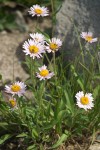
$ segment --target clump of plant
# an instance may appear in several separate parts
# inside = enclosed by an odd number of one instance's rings
[[[16,145],[15,148],[21,147],[21,149],[33,150],[38,149],[42,150],[47,149],[55,149],[61,145],[61,144],[65,144],[68,140],[83,136],[92,135],[94,131],[98,130],[100,126],[100,104],[99,100],[100,92],[100,85],[98,85],[98,81],[100,81],[100,74],[99,76],[100,68],[98,58],[98,51],[100,46],[98,41],[96,48],[92,50],[96,52],[92,55],[91,50],[86,50],[88,54],[86,54],[90,61],[89,65],[86,67],[85,59],[85,55],[80,42],[80,52],[79,56],[75,60],[75,61],[70,63],[65,66],[63,64],[63,55],[56,58],[56,52],[62,47],[63,43],[59,38],[55,37],[50,37],[39,29],[38,32],[32,33],[30,34],[30,38],[24,42],[23,47],[23,51],[26,55],[26,59],[25,63],[29,71],[30,76],[29,79],[24,82],[16,81],[9,85],[5,85],[5,92],[9,94],[8,104],[6,102],[1,92],[0,99],[1,103],[0,108],[0,133],[1,137],[0,140],[0,144],[4,146],[7,142],[9,140]],[[49,11],[47,7],[42,6],[38,5],[34,5],[30,8],[29,13],[30,15],[39,17],[44,17],[49,15]],[[92,43],[97,42],[98,38],[93,38],[92,33],[88,32],[82,32],[81,37],[89,44],[89,48],[92,49]],[[31,91],[32,95],[30,99],[24,95],[27,91]],[[45,57],[48,63],[46,64],[44,63]],[[49,58],[49,54],[52,54],[52,59]],[[70,68],[68,73],[66,73],[67,68]]]

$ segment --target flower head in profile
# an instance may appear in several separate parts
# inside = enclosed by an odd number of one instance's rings
[[[43,66],[39,68],[39,74],[38,72],[36,73],[38,78],[40,78],[40,80],[50,79],[50,78],[54,76],[54,73],[53,72],[49,73],[51,72],[47,69],[47,66],[43,65]]]
[[[87,112],[87,109],[92,109],[90,108],[94,107],[92,94],[90,93],[88,93],[84,94],[82,90],[80,93],[80,91],[75,95],[77,102],[76,106],[77,104],[78,106],[79,107],[85,109]]]
[[[18,82],[20,81],[16,82],[13,84],[8,86],[7,84],[5,87],[5,92],[12,94],[14,97],[14,95],[18,95],[19,97],[23,95],[25,93],[26,85],[22,82]]]
[[[18,109],[16,99],[13,97],[12,96],[9,100],[9,102],[12,108],[14,109]]]
[[[93,33],[91,32],[82,32],[81,35],[81,37],[87,41],[87,42],[92,43],[97,41],[97,38],[93,38]]]
[[[26,55],[30,55],[30,58],[31,56],[34,60],[36,58],[34,57],[39,58],[43,56],[40,54],[45,53],[44,46],[43,44],[38,42],[31,39],[29,39],[29,40],[24,42],[23,46],[24,50],[23,50]]]
[[[58,50],[61,46],[62,45],[62,41],[60,39],[56,38],[51,38],[53,39],[49,40],[49,44],[48,42],[46,48],[49,53],[51,52],[55,53],[54,52],[58,51]]]
[[[42,17],[50,15],[49,14],[49,9],[48,11],[47,7],[42,6],[42,8],[40,5],[36,4],[37,5],[33,5],[32,8],[31,6],[29,11],[28,11],[31,16],[32,14],[32,17],[36,15],[36,16],[40,17],[41,15]]]
[[[30,37],[35,41],[40,42],[44,42],[45,39],[43,34],[36,32],[38,33],[30,34]]]

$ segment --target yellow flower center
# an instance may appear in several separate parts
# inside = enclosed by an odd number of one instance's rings
[[[15,84],[11,86],[11,90],[14,92],[17,92],[21,90],[21,87],[18,85]]]
[[[58,47],[58,45],[54,43],[50,43],[50,50],[51,48],[54,52]]]
[[[48,75],[49,73],[50,72],[46,69],[41,71],[40,70],[40,75],[44,77]]]
[[[85,96],[80,99],[80,100],[83,105],[85,105],[89,104],[89,100],[87,96],[86,98]]]
[[[86,36],[86,41],[90,42],[93,38],[90,36]]]
[[[36,14],[42,14],[43,11],[40,9],[38,8],[34,10]]]
[[[39,49],[37,46],[33,45],[29,47],[29,51],[32,53],[36,53],[40,50]]]
[[[15,100],[14,99],[10,99],[9,101],[12,107],[15,107],[17,105]]]

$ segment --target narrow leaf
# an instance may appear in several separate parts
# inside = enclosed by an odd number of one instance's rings
[[[6,134],[0,137],[0,145],[4,143],[7,139],[11,138],[13,136],[10,134]]]
[[[64,134],[63,134],[55,144],[50,148],[53,148],[51,149],[56,148],[62,144],[68,137],[68,135]]]
[[[0,73],[0,80],[2,80],[2,75]]]
[[[35,143],[34,145],[29,146],[27,149],[28,150],[37,150]]]
[[[29,136],[25,133],[22,133],[18,135],[15,137],[22,138],[20,137],[25,137]]]

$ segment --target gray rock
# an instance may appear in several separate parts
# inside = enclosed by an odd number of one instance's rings
[[[25,32],[29,30],[29,29],[22,14],[18,9],[15,14],[16,14],[16,23],[18,27],[21,32]]]
[[[3,83],[4,82],[9,80],[13,81],[13,77],[14,75],[14,79],[18,78],[23,81],[25,81],[29,76],[24,70],[21,66],[22,61],[19,61],[18,57],[16,55],[16,49],[25,37],[27,37],[27,34],[23,33],[24,34],[20,33],[16,33],[16,32],[11,34],[9,33],[3,35],[0,33],[1,36],[0,37],[1,44],[0,45],[0,53],[1,51],[0,56],[0,73],[2,76]],[[22,48],[21,49],[22,51]]]
[[[100,150],[100,144],[94,144],[90,146],[89,150]]]
[[[99,37],[100,35],[100,0],[65,0],[62,4],[62,6],[60,10],[57,14],[57,22],[55,34],[56,35],[64,41],[63,48],[66,52],[67,57],[69,60],[74,58],[73,57],[77,55],[80,51],[78,39],[78,34],[80,40],[80,33],[83,32],[90,31],[94,33],[94,37]]]

